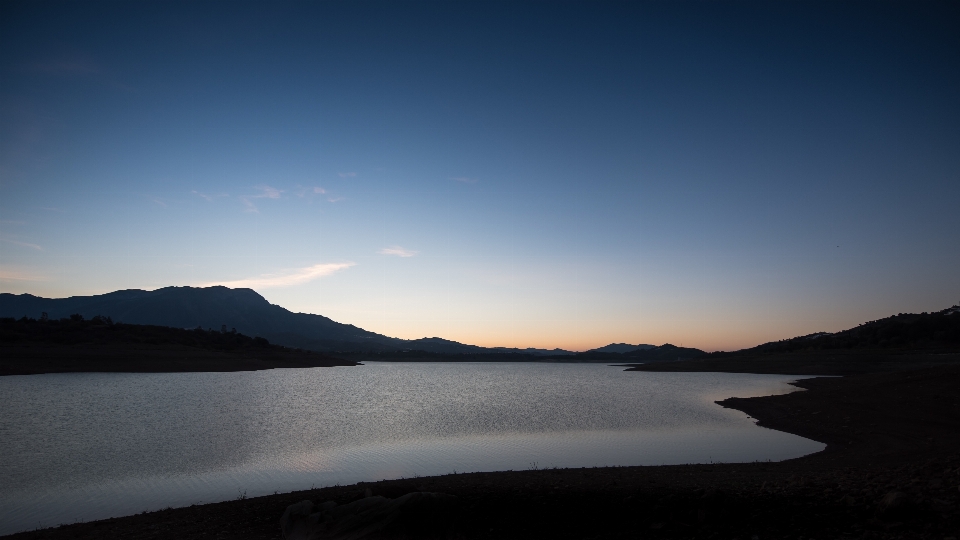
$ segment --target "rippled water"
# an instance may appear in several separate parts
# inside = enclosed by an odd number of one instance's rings
[[[471,363],[372,363],[352,368],[283,369],[256,372],[153,374],[56,374],[0,377],[0,533],[206,502],[359,481],[477,471],[539,468],[782,460],[822,450],[824,444],[757,426],[743,413],[717,406],[715,400],[790,392],[790,376],[704,373],[624,373],[621,368],[591,364]]]

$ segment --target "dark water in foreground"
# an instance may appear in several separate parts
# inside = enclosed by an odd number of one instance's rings
[[[539,468],[783,460],[822,450],[824,444],[757,426],[743,413],[715,405],[718,399],[786,393],[795,389],[785,383],[797,377],[777,375],[622,372],[620,368],[591,364],[474,363],[466,364],[371,363],[362,367],[272,370],[259,372],[154,374],[56,374],[0,377],[0,533],[234,498],[361,481],[463,472]]]

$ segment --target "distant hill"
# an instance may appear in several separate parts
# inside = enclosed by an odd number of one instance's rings
[[[638,361],[631,371],[729,372],[748,373],[776,373],[796,375],[846,375],[919,368],[960,361],[960,306],[954,306],[937,313],[901,314],[865,323],[853,328],[834,333],[820,332],[764,344],[751,348],[728,352],[714,352],[682,362],[660,363]]]
[[[955,306],[938,312],[914,314],[900,314],[861,324],[854,328],[834,333],[820,332],[779,341],[766,343],[752,348],[726,353],[713,353],[713,356],[757,354],[773,354],[791,352],[863,349],[907,349],[914,350],[947,349],[954,350],[960,346],[960,306]]]
[[[22,317],[39,318],[44,311],[52,320],[79,314],[89,318],[97,315],[108,316],[119,322],[193,329],[199,327],[219,330],[224,326],[250,336],[259,336],[282,345],[320,351],[344,349],[349,350],[365,346],[372,349],[383,347],[393,349],[403,347],[402,340],[397,340],[350,325],[338,323],[320,315],[293,313],[279,306],[273,305],[253,290],[244,288],[234,289],[219,286],[204,288],[182,287],[168,287],[152,291],[136,290],[123,290],[101,295],[50,299],[24,294],[20,295],[0,294],[0,317]]]
[[[420,351],[443,354],[475,355],[480,354],[505,354],[541,356],[572,355],[577,353],[557,348],[550,350],[546,349],[528,348],[484,347],[473,345],[469,345],[437,337],[412,340],[399,340],[403,345],[401,351]]]
[[[649,363],[656,362],[671,362],[691,359],[705,355],[706,353],[700,349],[680,347],[668,343],[663,345],[645,349],[642,349],[622,354],[625,360]]]
[[[616,343],[585,351],[588,353],[627,353],[639,350],[651,349],[656,347],[655,345],[643,344],[633,345],[622,343]]]
[[[631,350],[627,352],[603,352],[602,348],[575,354],[570,357],[562,357],[554,356],[548,357],[557,361],[597,362],[618,363],[650,363],[673,362],[700,357],[707,354],[700,349],[680,347],[668,343],[660,346],[648,346],[644,348]]]
[[[464,344],[436,337],[413,340],[403,340],[368,331],[353,325],[339,323],[320,315],[293,312],[273,304],[251,289],[217,286],[204,288],[184,287],[168,287],[150,291],[134,289],[117,291],[100,295],[50,299],[27,294],[15,295],[6,293],[0,294],[0,317],[39,319],[44,312],[53,320],[79,314],[88,319],[99,315],[126,323],[192,329],[235,330],[245,335],[263,337],[274,343],[290,347],[327,352],[379,352],[413,350],[439,354],[463,354],[508,353],[541,355],[574,354],[567,351],[550,351],[531,349],[487,348]]]

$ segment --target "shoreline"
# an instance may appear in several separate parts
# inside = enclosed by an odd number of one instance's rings
[[[960,532],[960,411],[953,394],[960,385],[960,366],[946,365],[896,372],[870,373],[838,378],[805,378],[791,383],[808,391],[754,398],[728,398],[718,404],[742,411],[758,420],[758,425],[827,443],[825,451],[782,462],[762,463],[560,469],[457,474],[425,478],[371,482],[194,506],[14,534],[5,538],[280,538],[279,519],[286,507],[300,500],[350,502],[371,493],[393,498],[415,490],[454,494],[459,502],[454,518],[440,537],[462,538],[707,537],[712,535],[769,538],[825,536],[947,538]],[[903,493],[901,506],[887,509],[882,500],[891,493]]]
[[[214,350],[171,344],[162,345],[98,344],[18,344],[0,343],[0,376],[60,373],[178,373],[255,371],[280,368],[340,367],[362,366],[364,361],[390,363],[572,363],[595,364],[627,368],[623,371],[670,372],[716,372],[791,375],[806,377],[859,375],[920,369],[942,365],[960,365],[960,352],[952,350],[940,351],[914,350],[848,350],[697,358],[670,362],[632,363],[613,358],[601,361],[551,358],[503,358],[481,360],[459,356],[441,357],[436,355],[428,360],[412,358],[402,360],[388,359],[352,354],[325,353],[281,347],[263,351],[240,350],[236,351]]]
[[[350,367],[362,365],[352,361],[312,352],[287,349],[260,351],[219,351],[173,345],[144,347],[83,345],[79,346],[48,345],[42,346],[21,346],[4,344],[0,349],[0,376],[37,375],[59,373],[183,373],[256,371],[279,368]]]
[[[845,376],[911,370],[951,364],[960,365],[960,352],[953,350],[871,350],[852,349],[761,354],[729,354],[722,357],[709,356],[674,362],[646,363],[618,363],[628,371],[668,372],[718,372],[795,375],[802,376]]]

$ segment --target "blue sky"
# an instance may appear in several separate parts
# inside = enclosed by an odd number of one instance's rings
[[[959,8],[952,3],[552,3],[492,2],[192,3],[4,2],[0,23],[0,291],[57,297],[173,285],[251,286],[273,303],[402,338],[436,336],[484,345],[589,348],[612,342],[676,343],[710,350],[736,348],[817,331],[834,331],[897,312],[938,310],[960,301],[960,61]]]

